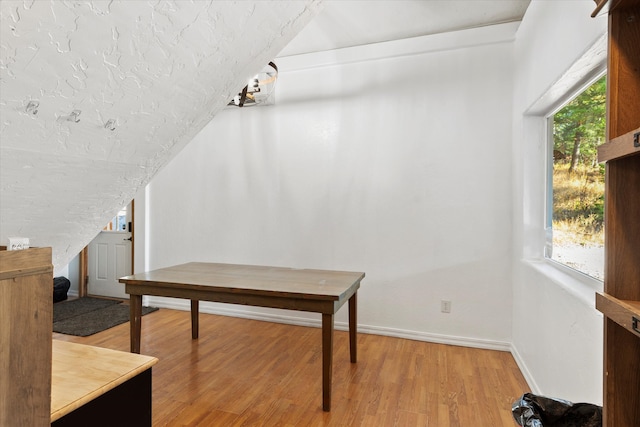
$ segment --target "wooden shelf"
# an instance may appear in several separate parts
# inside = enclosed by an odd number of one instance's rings
[[[640,359],[640,265],[637,258],[640,248],[640,144],[636,137],[640,132],[640,57],[638,50],[640,39],[640,0],[613,0],[609,8],[607,78],[607,136],[610,141],[598,148],[599,161],[606,162],[605,193],[605,266],[604,293],[596,295],[596,308],[605,315],[603,333],[603,381],[603,427],[638,427],[640,418],[640,370],[637,365]]]
[[[598,152],[598,161],[601,162],[612,160],[634,154],[640,153],[640,143],[635,143],[637,137],[640,141],[640,127],[618,137],[613,139],[606,143],[601,145],[597,148]]]
[[[622,327],[638,336],[640,339],[640,301],[635,301],[621,300],[605,293],[596,293],[596,308],[608,318],[612,320]]]

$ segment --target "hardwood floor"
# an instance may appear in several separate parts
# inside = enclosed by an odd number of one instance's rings
[[[161,309],[143,317],[141,353],[158,357],[160,362],[153,368],[153,426],[487,426],[516,426],[510,411],[512,402],[529,389],[510,353],[444,345],[374,335],[358,334],[358,364],[349,363],[348,332],[336,331],[334,341],[333,390],[331,413],[322,412],[321,359],[321,329],[302,327],[213,315],[200,314],[200,340],[191,340],[189,312]],[[83,338],[54,333],[53,338],[125,351],[129,351],[129,323]]]

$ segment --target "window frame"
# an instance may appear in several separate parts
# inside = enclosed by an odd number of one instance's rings
[[[545,238],[543,252],[543,259],[547,263],[578,280],[585,281],[585,279],[590,282],[599,287],[603,286],[603,281],[584,272],[553,259],[553,229],[552,225],[553,217],[553,180],[554,160],[553,153],[554,147],[553,126],[554,116],[568,104],[600,79],[607,74],[606,64],[602,64],[590,73],[579,81],[572,89],[559,96],[556,103],[547,112],[542,114],[545,122],[545,169],[544,198],[545,202],[544,211],[544,228]]]

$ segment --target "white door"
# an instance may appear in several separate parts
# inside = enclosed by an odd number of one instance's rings
[[[91,295],[128,299],[129,295],[125,293],[124,285],[118,282],[118,278],[132,274],[132,242],[127,219],[127,209],[123,209],[107,228],[103,231],[88,245],[88,274],[87,293]]]

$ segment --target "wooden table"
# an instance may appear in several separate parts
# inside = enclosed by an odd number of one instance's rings
[[[80,426],[131,426],[139,427],[152,425],[151,367],[157,363],[157,358],[69,342],[53,340],[52,351],[51,404],[51,425],[57,427]]]
[[[207,263],[189,263],[119,278],[130,297],[130,328],[131,352],[140,353],[142,295],[150,295],[191,299],[192,339],[198,339],[198,313],[200,300],[227,303],[315,312],[322,314],[323,390],[323,411],[330,411],[333,343],[334,315],[345,302],[349,301],[350,358],[352,363],[357,362],[356,334],[357,324],[357,291],[365,274],[360,272],[296,269],[260,266]]]

